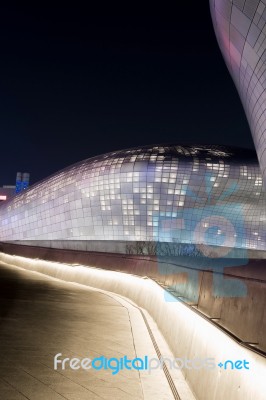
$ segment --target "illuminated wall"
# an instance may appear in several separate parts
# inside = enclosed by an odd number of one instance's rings
[[[248,151],[209,146],[176,146],[154,146],[118,151],[83,161],[67,168],[36,184],[10,201],[0,206],[0,240],[92,240],[147,241],[147,240],[190,243],[201,243],[203,231],[206,243],[222,245],[226,232],[226,245],[244,248],[258,248],[265,249],[266,237],[266,223],[265,196],[262,192],[262,180],[255,153]],[[215,219],[219,214],[220,220]]]
[[[264,182],[266,185],[266,62],[266,2],[258,0],[210,0],[211,12],[216,35],[222,52],[229,70],[235,83],[242,101],[249,123],[251,130],[263,176]]]

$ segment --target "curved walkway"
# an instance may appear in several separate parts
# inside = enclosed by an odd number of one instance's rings
[[[9,267],[2,264],[0,268],[0,351],[1,355],[0,372],[0,398],[7,400],[60,400],[64,399],[73,400],[125,399],[143,399],[142,387],[138,371],[124,370],[113,376],[111,370],[73,370],[68,367],[64,370],[54,370],[54,356],[58,353],[62,353],[62,357],[94,358],[103,355],[108,358],[113,357],[122,358],[125,354],[131,359],[136,357],[134,344],[128,310],[114,299],[102,293],[74,284],[62,282],[36,273]]]

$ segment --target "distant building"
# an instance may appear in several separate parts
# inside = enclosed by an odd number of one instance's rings
[[[15,196],[15,195],[28,188],[29,184],[29,179],[30,175],[31,174],[23,172],[25,173],[18,172],[16,176],[16,185],[3,185],[3,187],[0,187],[0,203],[4,201],[8,200]]]
[[[17,172],[16,179],[16,183],[15,190],[16,194],[17,194],[24,190],[28,188],[29,184],[29,179],[30,175],[29,173],[25,173]]]
[[[16,186],[14,185],[5,185],[2,187],[0,187],[0,202],[7,200],[8,200],[14,196],[16,194],[15,191]]]

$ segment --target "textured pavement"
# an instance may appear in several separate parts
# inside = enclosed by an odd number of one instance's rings
[[[136,357],[128,310],[115,300],[107,295],[74,284],[53,280],[45,276],[35,273],[5,266],[1,263],[0,268],[0,400],[58,400],[67,399],[71,400],[104,399],[117,400],[142,399],[143,395],[138,371],[122,371],[113,376],[110,370],[72,370],[68,367],[65,371],[55,371],[53,365],[54,354],[62,353],[64,357],[92,358],[100,356],[120,358],[126,355],[130,358]]]

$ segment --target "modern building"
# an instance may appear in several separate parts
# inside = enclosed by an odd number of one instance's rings
[[[125,251],[125,243],[140,242],[165,242],[247,249],[266,249],[266,214],[265,205],[266,195],[262,190],[262,179],[255,152],[218,146],[198,146],[156,145],[114,152],[85,160],[69,167],[34,185],[0,207],[0,241],[50,241],[64,242],[64,247],[71,246],[71,241],[100,242],[104,251],[103,241],[108,242],[109,251],[112,243],[121,242],[121,251]]]
[[[264,114],[266,107],[264,54],[266,50],[265,3],[257,0],[210,0],[215,29],[224,56],[238,89],[249,120],[259,159],[254,151],[220,146],[155,145],[116,151],[85,160],[64,169],[25,190],[0,205],[0,252],[32,258],[32,260],[4,256],[8,262],[63,279],[90,285],[129,297],[153,316],[159,328],[178,357],[217,356],[217,361],[243,360],[244,348],[253,371],[223,371],[218,363],[216,370],[189,368],[183,372],[198,399],[223,399],[264,398],[261,383],[265,373],[266,336],[265,292],[266,284],[265,259],[266,241],[266,192],[262,188],[263,178],[266,184],[266,126]],[[89,279],[82,266],[98,267],[107,271],[90,268]],[[44,264],[43,260],[58,261],[67,265]],[[174,299],[179,301],[172,307],[166,304]],[[136,285],[136,275],[154,280],[139,279]],[[19,175],[17,188],[23,180]],[[127,273],[118,275],[112,271]],[[156,295],[159,286],[162,291]]]
[[[16,185],[15,189],[16,193],[17,194],[26,189],[29,187],[29,181],[30,175],[29,173],[25,173],[17,172],[16,179]]]
[[[211,12],[216,35],[223,55],[229,70],[237,88],[245,110],[248,119],[262,172],[264,183],[266,186],[266,5],[264,0],[210,0]]]
[[[59,241],[68,247],[71,241],[110,243],[121,242],[120,250],[125,251],[124,243],[141,242],[163,242],[226,247],[241,249],[266,250],[266,225],[265,195],[262,190],[262,179],[266,172],[266,124],[264,115],[266,108],[264,51],[266,47],[266,5],[260,0],[235,1],[221,0],[210,0],[211,12],[218,41],[227,64],[240,94],[251,128],[261,168],[261,172],[255,155],[251,151],[211,146],[198,146],[158,145],[113,152],[77,163],[32,186],[0,208],[0,241]],[[28,186],[28,174],[17,175],[16,193]]]
[[[266,247],[266,193],[262,185],[266,176],[265,129],[264,112],[266,108],[264,55],[266,44],[264,40],[264,5],[262,1],[210,0],[215,29],[223,54],[237,86],[249,120],[259,159],[254,151],[213,145],[153,145],[116,151],[78,162],[33,185],[0,205],[0,253],[33,258],[29,261],[14,257],[10,262],[56,277],[113,291],[120,295],[129,297],[151,314],[178,357],[201,355],[217,355],[217,360],[223,360],[226,351],[238,360],[242,359],[243,349],[247,350],[254,372],[247,375],[221,370],[187,370],[183,373],[199,399],[214,398],[242,399],[247,397],[264,398],[258,379],[265,375],[266,329],[265,299],[266,275],[265,269]],[[86,276],[83,266],[98,267],[109,272],[91,268],[95,273],[90,281]],[[136,276],[153,278],[153,282],[140,279],[134,284]],[[48,263],[45,267],[43,260],[58,261],[67,265]],[[179,301],[175,308],[166,303],[174,299]],[[160,299],[154,295],[160,285],[162,290]],[[123,278],[111,271],[123,271]],[[231,351],[233,342],[238,352]],[[17,182],[23,182],[22,176],[18,176]],[[181,318],[176,324],[176,314]],[[213,340],[214,326],[217,334]]]

